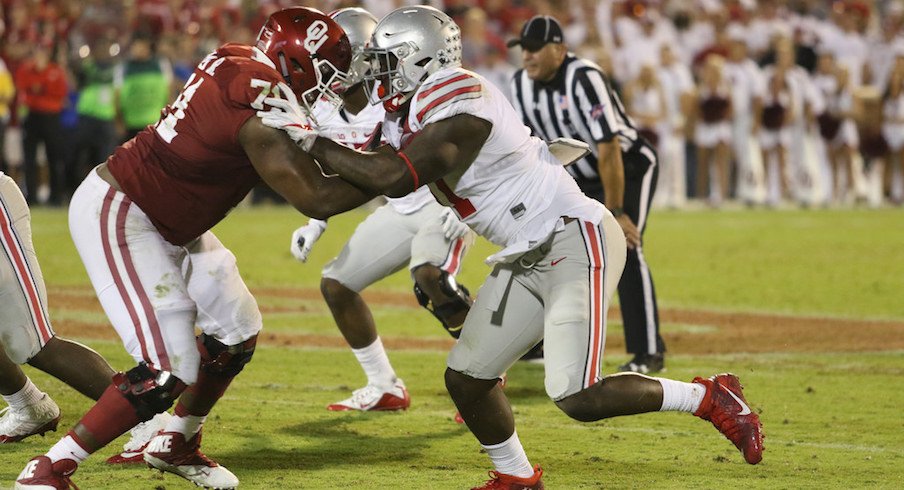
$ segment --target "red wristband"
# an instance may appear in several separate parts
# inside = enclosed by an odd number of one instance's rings
[[[409,171],[412,175],[414,186],[415,191],[419,186],[419,179],[418,175],[408,157],[401,150],[397,154],[401,157],[407,166]]]

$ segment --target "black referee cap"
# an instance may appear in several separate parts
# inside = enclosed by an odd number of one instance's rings
[[[520,37],[509,41],[506,46],[511,47],[518,45],[530,51],[535,51],[550,43],[563,43],[563,33],[561,25],[553,17],[544,15],[539,15],[533,17],[525,23],[522,28]]]

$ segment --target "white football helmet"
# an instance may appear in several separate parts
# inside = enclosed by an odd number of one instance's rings
[[[371,83],[379,83],[379,100],[390,105],[386,110],[391,110],[404,104],[429,75],[443,68],[460,66],[462,49],[460,28],[450,17],[441,11],[429,6],[410,6],[396,9],[380,20],[373,33],[370,44],[365,50],[371,63],[371,71],[364,79]]]
[[[344,82],[346,89],[362,82],[367,72],[370,68],[370,64],[364,52],[371,38],[378,21],[372,14],[361,8],[354,7],[338,9],[328,14],[345,32],[349,39],[352,51],[352,60]]]

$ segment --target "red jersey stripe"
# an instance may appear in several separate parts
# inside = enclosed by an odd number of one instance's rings
[[[481,92],[482,87],[478,82],[477,84],[463,87],[450,92],[437,98],[418,113],[417,118],[418,122],[423,123],[424,116],[430,111],[437,108],[442,104],[449,102],[458,97],[464,94]]]
[[[25,294],[30,308],[30,312],[43,344],[47,342],[53,336],[44,313],[44,308],[40,301],[37,289],[18,239],[12,226],[12,222],[4,202],[2,212],[0,212],[0,227],[2,227],[2,237],[3,245],[6,250],[11,262],[14,266],[21,286]]]
[[[470,78],[475,80],[477,79],[467,73],[463,73],[441,82],[425,90],[418,95],[417,99],[418,101],[422,100],[426,98],[431,94],[440,89],[453,83]]]

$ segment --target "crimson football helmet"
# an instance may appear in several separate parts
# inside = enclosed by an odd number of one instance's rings
[[[338,106],[342,102],[339,94],[345,86],[344,82],[352,57],[352,50],[347,36],[339,25],[328,16],[316,9],[304,7],[294,7],[275,12],[270,16],[258,35],[256,47],[267,55],[309,113],[318,99],[323,98]]]

